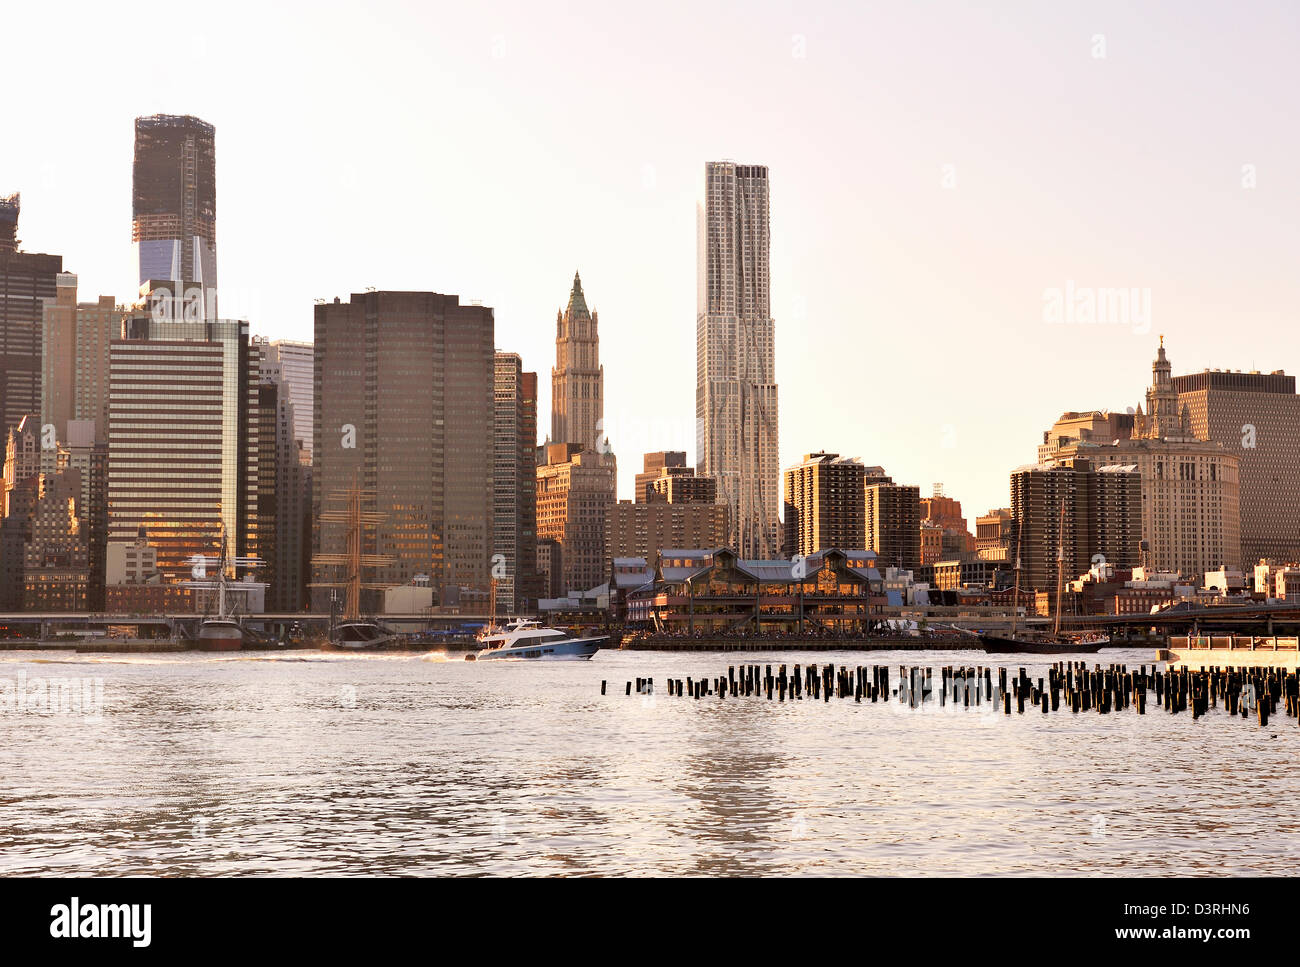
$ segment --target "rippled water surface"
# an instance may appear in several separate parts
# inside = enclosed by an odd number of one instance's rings
[[[725,675],[728,664],[888,664],[895,685],[900,666],[982,663],[978,653],[662,654],[610,651],[587,663],[469,663],[454,655],[277,654],[100,656],[0,654],[0,679],[32,686],[37,679],[100,678],[104,711],[97,717],[0,709],[0,873],[12,874],[182,875],[543,874],[738,874],[1059,875],[1292,874],[1300,857],[1299,727],[1281,715],[1265,728],[1216,710],[1195,723],[1189,713],[1041,714],[863,703],[669,698],[664,679]],[[661,690],[653,698],[623,694],[627,680],[652,676]],[[1153,653],[1114,651],[1092,660],[1149,663]]]

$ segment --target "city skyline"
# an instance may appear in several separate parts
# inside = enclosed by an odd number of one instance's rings
[[[694,448],[693,381],[694,222],[702,163],[726,156],[767,165],[772,179],[772,313],[777,325],[776,377],[785,398],[780,428],[782,470],[817,449],[858,456],[927,493],[938,480],[974,514],[1008,504],[1006,471],[1031,459],[1043,425],[1064,411],[1129,407],[1160,331],[1178,347],[1176,376],[1207,368],[1300,370],[1300,337],[1288,323],[1299,293],[1288,255],[1299,243],[1292,116],[1296,96],[1277,74],[1299,30],[1285,5],[1264,3],[1238,36],[1225,34],[1203,4],[1132,10],[1104,4],[1084,13],[1023,8],[1012,26],[989,13],[951,8],[941,31],[899,5],[854,15],[826,7],[791,12],[760,5],[737,50],[719,43],[730,19],[707,11],[689,32],[672,16],[630,36],[620,15],[594,8],[584,22],[565,26],[592,55],[580,70],[548,56],[569,37],[541,13],[507,6],[451,14],[442,33],[400,38],[386,24],[401,15],[427,25],[419,9],[391,4],[346,28],[409,52],[369,79],[331,80],[308,62],[315,44],[338,44],[344,28],[305,24],[271,10],[256,35],[241,31],[238,9],[218,11],[192,41],[214,60],[244,44],[254,69],[234,86],[220,72],[177,77],[160,64],[83,90],[56,74],[50,102],[78,105],[76,122],[21,102],[12,121],[29,135],[0,145],[0,192],[22,192],[24,249],[61,255],[89,301],[104,293],[130,302],[135,268],[129,238],[132,118],[159,112],[194,115],[216,126],[224,317],[249,317],[254,333],[276,339],[309,339],[312,302],[369,288],[459,292],[496,309],[498,349],[519,353],[532,370],[545,366],[556,287],[581,267],[608,320],[603,333],[608,434],[622,460],[618,494],[628,496],[643,451]],[[269,161],[366,112],[375,126],[390,125],[399,148],[380,165],[358,147],[339,143],[287,179]],[[1138,289],[1129,325],[1050,323],[1056,306],[1075,319],[1069,293]],[[626,101],[638,112],[638,125],[615,125],[600,138],[603,161],[554,150],[579,119],[601,120]],[[731,76],[751,76],[753,91],[725,111],[680,112],[684,84],[711,91]],[[447,124],[482,136],[485,150],[426,163],[421,148]],[[867,385],[882,414],[872,421],[817,403],[828,385]],[[384,98],[387,87],[407,80],[431,91],[457,90],[431,115]],[[92,7],[81,14],[97,44],[129,41],[127,25]],[[522,151],[530,162],[527,205],[509,173]],[[14,31],[48,29],[50,13],[18,11]],[[252,89],[273,92],[264,111],[242,110]],[[654,394],[672,402],[647,419],[639,401]],[[38,71],[33,49],[18,49],[15,70]],[[811,96],[829,84],[845,94],[826,107]],[[286,126],[278,109],[306,106],[301,122]],[[1196,111],[1162,111],[1173,91]],[[643,69],[631,80],[619,63],[631,55]],[[1203,71],[1200,51],[1213,50],[1217,72]],[[849,102],[861,125],[837,123]],[[609,85],[586,85],[590,71],[607,73]],[[1210,75],[1226,71],[1235,78],[1227,92]],[[193,14],[163,7],[181,28]],[[1242,346],[1230,334],[1269,333]],[[539,412],[550,412],[549,387],[542,385]],[[601,36],[619,36],[618,50],[603,49]]]

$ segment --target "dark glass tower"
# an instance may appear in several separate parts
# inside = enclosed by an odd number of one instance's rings
[[[424,574],[436,590],[489,589],[492,547],[495,458],[494,316],[491,307],[461,304],[457,296],[423,292],[379,291],[352,294],[351,300],[316,305],[314,337],[313,554],[340,554],[346,550],[347,527],[325,514],[355,484],[363,490],[363,511],[376,514],[381,520],[363,540],[362,553],[388,557],[390,563],[367,570],[362,580],[379,585],[403,585]],[[338,579],[317,565],[312,580],[324,582]],[[320,608],[329,600],[317,592],[314,603]],[[367,600],[362,610],[373,610],[379,602]]]
[[[54,302],[57,292],[57,277],[62,271],[62,256],[28,253],[18,250],[17,229],[20,202],[19,195],[0,198],[0,417],[3,421],[0,436],[19,423],[25,414],[40,414],[42,402],[42,326],[44,301]]]

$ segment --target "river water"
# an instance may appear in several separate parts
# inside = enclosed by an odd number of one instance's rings
[[[69,653],[0,652],[0,873],[11,875],[363,875],[367,874],[610,875],[1039,875],[1292,874],[1300,862],[1300,727],[1281,714],[1265,728],[1216,709],[1198,721],[1151,706],[1146,715],[994,710],[890,704],[669,697],[666,678],[713,678],[742,663],[888,664],[895,687],[901,664],[939,666],[984,663],[981,653],[845,653],[679,654],[609,651],[581,663],[468,663],[458,655],[279,654],[86,656]],[[1150,663],[1152,651],[1106,651],[1091,661]],[[625,682],[654,677],[658,694],[626,696]],[[1001,663],[1036,677],[1046,665],[1013,659]],[[58,686],[77,685],[80,705]]]

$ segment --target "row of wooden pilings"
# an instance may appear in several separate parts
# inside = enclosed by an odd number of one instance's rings
[[[1279,701],[1284,701],[1285,714],[1300,723],[1300,680],[1295,672],[1272,667],[1237,667],[1191,670],[1184,668],[1162,670],[1144,665],[1133,671],[1123,664],[1087,667],[1086,662],[1058,662],[1046,669],[1046,675],[1031,679],[1023,666],[1009,679],[1006,667],[989,666],[945,666],[939,669],[939,685],[935,689],[932,667],[898,666],[898,686],[891,689],[890,666],[795,665],[789,673],[786,666],[729,665],[726,675],[708,679],[668,678],[668,695],[695,699],[757,697],[780,701],[829,701],[834,698],[874,702],[896,700],[916,709],[936,700],[941,708],[950,702],[965,707],[1000,704],[1005,714],[1024,714],[1027,705],[1049,714],[1064,707],[1073,713],[1095,711],[1101,715],[1130,709],[1145,715],[1149,693],[1154,693],[1155,704],[1172,714],[1190,711],[1195,721],[1221,703],[1229,715],[1247,718],[1253,713],[1262,727],[1276,714]],[[639,678],[626,682],[625,695],[654,695],[654,678]],[[601,695],[607,694],[608,681],[601,681]]]

